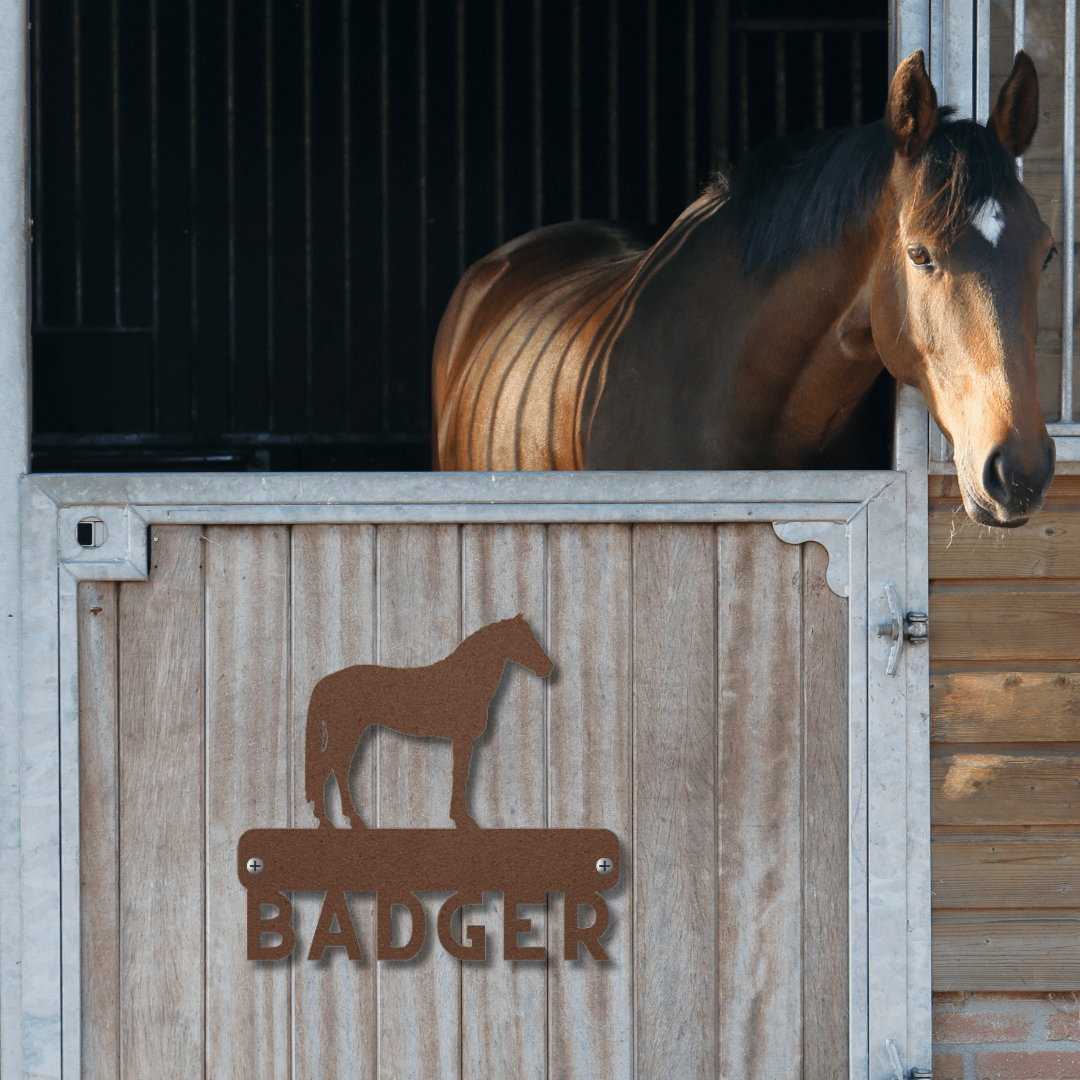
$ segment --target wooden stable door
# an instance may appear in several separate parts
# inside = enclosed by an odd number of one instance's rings
[[[82,957],[82,1075],[89,1080],[121,1077],[344,1078],[547,1078],[706,1077],[772,1080],[847,1076],[849,1063],[848,790],[848,601],[829,591],[823,547],[782,543],[770,524],[152,525],[148,580],[78,584],[79,736]],[[250,962],[245,955],[245,892],[236,875],[237,840],[249,828],[316,826],[304,793],[304,737],[307,700],[320,677],[352,664],[419,666],[440,660],[477,627],[521,612],[556,665],[548,680],[508,664],[475,758],[467,798],[481,828],[610,828],[620,840],[621,878],[607,897],[612,922],[602,942],[610,960],[562,959],[562,895],[520,910],[534,928],[520,943],[546,947],[546,960],[503,960],[501,895],[490,892],[468,920],[486,925],[487,959],[461,962],[440,946],[433,929],[443,894],[420,894],[429,929],[421,953],[407,962],[376,960],[375,899],[361,892],[347,898],[363,959],[332,948],[320,962],[306,957],[323,899],[317,892],[292,895],[296,950],[280,962]],[[377,729],[362,740],[349,779],[356,805],[371,827],[449,828],[450,743]]]

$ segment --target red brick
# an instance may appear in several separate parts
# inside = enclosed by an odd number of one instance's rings
[[[958,1013],[952,1014],[939,1014],[933,1018],[933,1040],[941,1044],[1005,1042],[1018,1043],[1026,1042],[1031,1033],[1032,1022],[1026,1015],[1019,1013]]]
[[[963,1056],[957,1052],[948,1054],[934,1054],[933,1059],[933,1065],[932,1069],[934,1080],[964,1080],[964,1073]]]
[[[1051,1041],[1072,1040],[1080,1040],[1080,1017],[1062,1012],[1056,1012],[1047,1020],[1047,1039]]]
[[[1080,1053],[1042,1052],[1033,1053],[1013,1052],[976,1053],[976,1075],[979,1080],[1080,1080]]]

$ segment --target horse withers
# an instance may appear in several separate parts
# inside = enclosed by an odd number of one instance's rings
[[[986,127],[939,108],[920,51],[901,63],[893,79],[883,120],[857,129],[787,137],[759,147],[726,179],[718,177],[651,248],[617,224],[581,222],[540,229],[510,242],[472,266],[457,287],[439,329],[433,363],[435,465],[443,469],[778,469],[887,467],[888,423],[871,415],[884,372],[917,389],[952,443],[965,507],[975,522],[1017,526],[1040,507],[1054,471],[1054,450],[1038,402],[1034,354],[1040,274],[1055,251],[1050,234],[1013,165],[1034,136],[1038,117],[1038,78],[1030,58],[1020,51]]]

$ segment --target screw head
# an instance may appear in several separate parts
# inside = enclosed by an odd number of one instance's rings
[[[599,873],[603,874],[607,874],[611,872],[613,868],[613,862],[605,856],[596,861],[596,868]]]
[[[264,862],[255,856],[248,860],[246,865],[248,872],[252,874],[257,874],[261,873],[264,867]]]

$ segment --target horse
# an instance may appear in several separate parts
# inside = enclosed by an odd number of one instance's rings
[[[306,800],[313,804],[318,823],[329,822],[325,807],[325,781],[333,773],[344,811],[347,797],[351,827],[366,828],[353,800],[348,781],[350,765],[364,732],[376,723],[409,735],[449,739],[453,745],[453,780],[449,815],[459,828],[478,827],[466,806],[466,786],[476,740],[487,727],[489,704],[499,685],[507,659],[524,666],[541,678],[548,676],[553,665],[520,612],[513,618],[490,623],[465,638],[449,656],[427,667],[399,668],[358,664],[323,677],[315,686],[310,697],[306,725],[305,772]]]
[[[1041,505],[1054,472],[1054,449],[1039,406],[1034,355],[1040,275],[1055,251],[1049,230],[1016,174],[1014,161],[1029,146],[1038,122],[1038,77],[1031,59],[1021,50],[985,127],[940,108],[920,50],[901,63],[892,80],[883,120],[858,128],[786,137],[752,151],[728,179],[719,175],[651,248],[617,223],[577,222],[538,229],[508,243],[473,265],[460,282],[441,321],[433,357],[433,448],[436,468],[453,470],[889,468],[891,427],[873,413],[888,377],[916,388],[952,444],[965,508],[973,521],[992,526],[1021,526]]]

